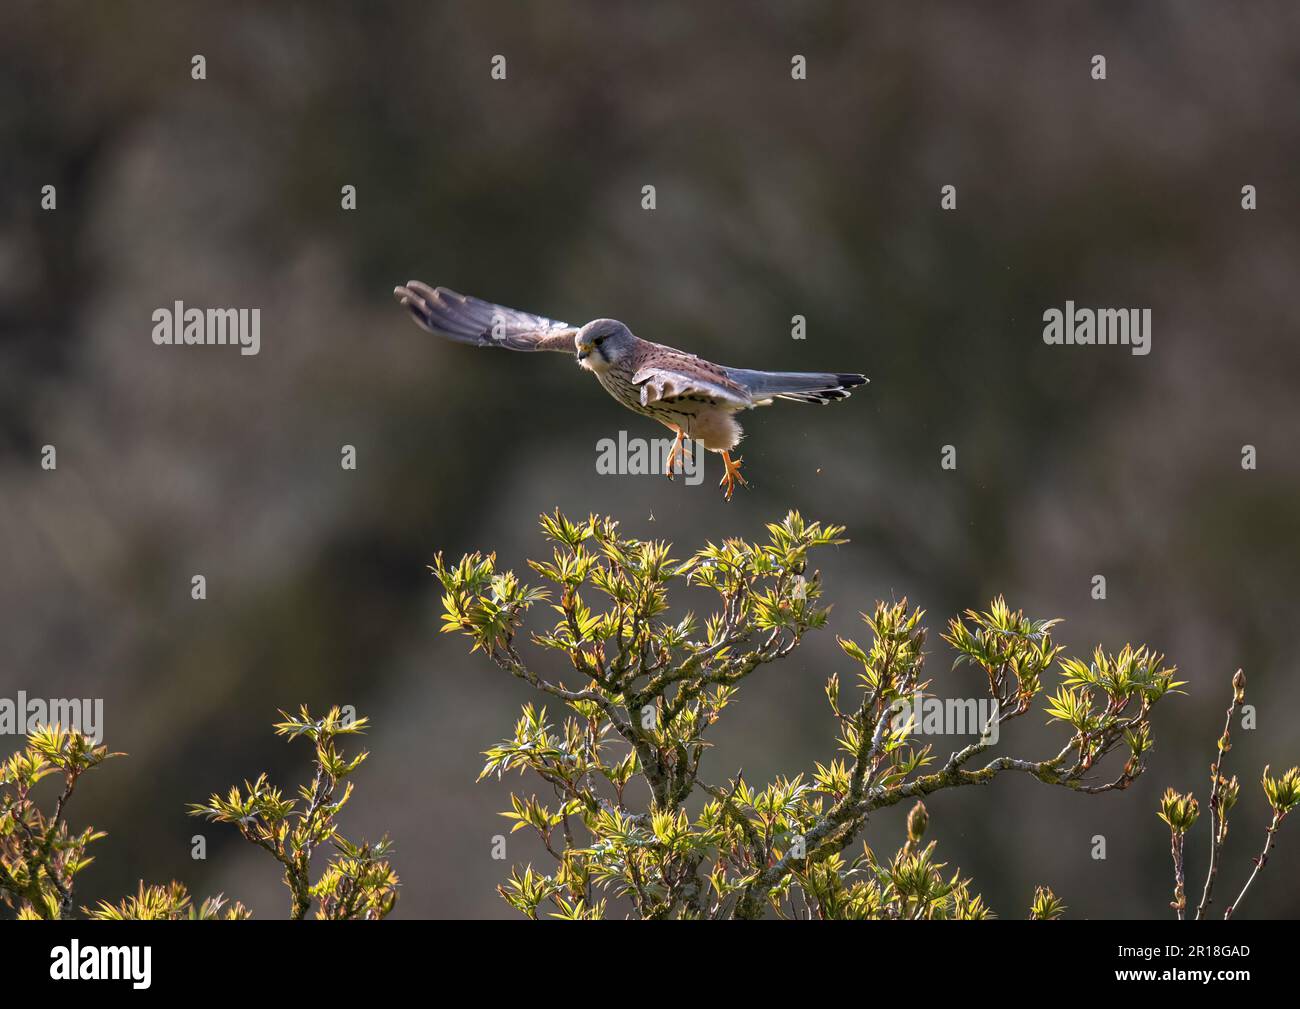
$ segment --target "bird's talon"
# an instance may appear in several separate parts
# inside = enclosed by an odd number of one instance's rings
[[[670,481],[674,479],[674,466],[677,460],[683,453],[683,445],[684,433],[681,429],[677,429],[676,437],[668,455],[666,469],[666,475]]]
[[[740,465],[744,458],[731,459],[729,453],[723,452],[724,474],[718,486],[725,488],[724,494],[726,500],[730,502],[736,483],[747,486],[747,482],[740,472]]]

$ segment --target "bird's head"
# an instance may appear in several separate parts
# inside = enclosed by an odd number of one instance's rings
[[[623,323],[609,319],[599,319],[585,324],[575,337],[575,349],[578,362],[583,368],[598,373],[605,371],[629,350],[635,338]]]

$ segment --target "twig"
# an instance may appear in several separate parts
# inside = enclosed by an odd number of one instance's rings
[[[1271,823],[1267,829],[1265,843],[1261,852],[1254,860],[1255,867],[1235,901],[1228,906],[1224,914],[1224,920],[1230,919],[1251,886],[1267,862],[1271,851],[1275,843],[1276,832],[1284,814],[1275,811]]]
[[[1171,829],[1171,853],[1174,865],[1175,881],[1174,900],[1171,905],[1176,911],[1178,920],[1184,920],[1186,904],[1184,858],[1184,833],[1176,829]]]
[[[1222,809],[1224,783],[1221,776],[1221,769],[1224,755],[1230,747],[1230,730],[1234,714],[1244,702],[1245,675],[1239,668],[1233,679],[1234,693],[1226,714],[1223,733],[1219,742],[1216,759],[1211,769],[1211,790],[1209,802],[1211,816],[1210,821],[1212,831],[1209,866],[1201,899],[1196,911],[1195,920],[1202,920],[1212,903],[1212,894],[1218,872],[1220,855],[1226,835],[1226,810]]]

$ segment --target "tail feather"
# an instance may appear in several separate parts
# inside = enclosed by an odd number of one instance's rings
[[[864,375],[856,373],[830,373],[774,372],[727,368],[726,373],[728,378],[746,387],[756,400],[775,398],[801,402],[824,404],[847,398],[850,394],[849,390],[869,382]]]

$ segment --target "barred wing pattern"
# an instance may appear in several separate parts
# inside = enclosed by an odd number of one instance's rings
[[[655,402],[674,402],[682,400],[701,400],[712,403],[726,403],[733,409],[744,409],[755,405],[747,389],[727,378],[718,367],[695,357],[675,353],[651,355],[663,359],[643,366],[636,371],[632,378],[632,384],[640,389],[640,405],[645,406]]]

